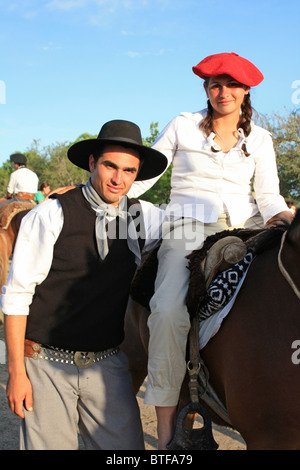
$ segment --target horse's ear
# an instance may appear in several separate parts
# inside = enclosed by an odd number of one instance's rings
[[[290,242],[294,245],[298,246],[299,251],[300,249],[300,209],[298,209],[296,213],[293,221],[288,231],[288,235],[287,237]]]

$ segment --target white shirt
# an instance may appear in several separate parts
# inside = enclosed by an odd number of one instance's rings
[[[2,312],[7,315],[28,315],[31,302],[35,291],[35,287],[43,282],[47,276],[52,264],[54,245],[63,227],[63,212],[60,204],[57,199],[51,199],[45,201],[36,207],[27,214],[22,221],[15,248],[7,283],[2,289],[1,304]],[[157,245],[161,236],[161,225],[163,217],[163,211],[147,201],[141,201],[146,236],[144,250],[149,251]]]
[[[16,194],[20,192],[32,193],[36,193],[38,190],[38,176],[32,171],[26,167],[20,167],[10,175],[10,178],[7,189],[7,192],[11,194]]]
[[[152,146],[167,156],[169,164],[173,163],[171,186],[170,203],[166,210],[166,215],[176,218],[184,216],[191,217],[206,223],[213,223],[217,221],[220,212],[228,211],[232,225],[237,225],[248,219],[260,211],[265,222],[278,213],[288,209],[283,198],[279,193],[279,181],[277,172],[276,159],[271,136],[269,132],[253,123],[250,135],[246,139],[242,129],[239,129],[239,140],[236,146],[227,153],[223,153],[221,149],[214,141],[215,134],[211,134],[208,139],[199,128],[199,124],[206,114],[206,110],[195,113],[182,113],[169,123]],[[160,177],[150,180],[133,183],[128,197],[137,197],[151,187]],[[250,154],[247,158],[241,148],[244,142]],[[257,205],[253,199],[251,181],[254,176],[254,189]],[[213,153],[211,147],[218,151]]]

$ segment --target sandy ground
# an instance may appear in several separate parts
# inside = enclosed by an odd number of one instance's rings
[[[6,363],[2,364],[5,360],[5,351],[3,355],[3,340],[4,338],[3,325],[0,325],[0,450],[18,450],[19,446],[19,418],[12,414],[8,407],[5,392],[8,374]],[[143,400],[145,389],[145,383],[141,388],[137,397],[140,408],[143,427],[145,444],[146,450],[156,450],[157,446],[156,423],[156,418],[153,406],[144,405]],[[219,446],[219,450],[244,450],[245,446],[244,441],[238,433],[229,429],[213,426],[213,432],[215,440]],[[198,426],[202,426],[200,420]]]

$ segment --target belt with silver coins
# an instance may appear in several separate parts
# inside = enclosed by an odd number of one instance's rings
[[[24,354],[26,357],[30,357],[34,359],[42,359],[58,363],[74,365],[80,368],[86,368],[95,363],[119,353],[119,347],[111,348],[103,351],[97,352],[74,351],[62,349],[50,346],[45,346],[39,343],[26,339],[25,344]]]

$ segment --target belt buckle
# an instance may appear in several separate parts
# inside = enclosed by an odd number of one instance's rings
[[[94,353],[94,352],[88,352],[76,351],[74,355],[74,364],[80,368],[86,368],[90,366],[94,361],[95,354]]]

